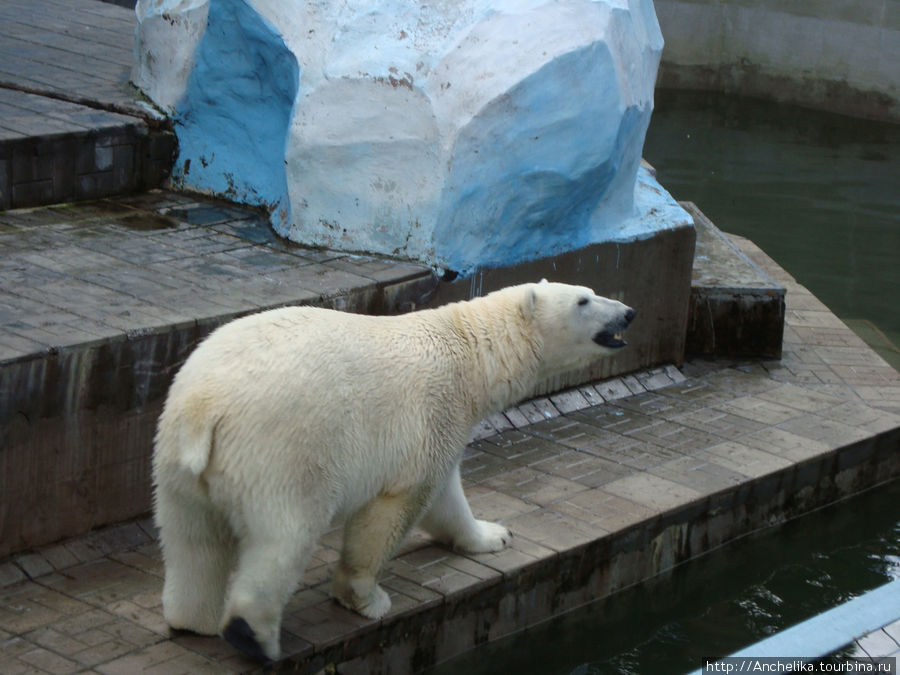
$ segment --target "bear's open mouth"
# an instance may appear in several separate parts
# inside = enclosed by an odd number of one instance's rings
[[[594,342],[603,347],[614,349],[619,349],[627,345],[626,341],[622,337],[622,333],[613,333],[609,331],[599,331],[593,338]]]

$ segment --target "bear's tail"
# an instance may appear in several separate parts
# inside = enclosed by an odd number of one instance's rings
[[[214,432],[218,421],[217,417],[210,415],[201,400],[195,399],[186,405],[182,412],[181,422],[178,433],[178,464],[196,476],[200,475],[206,468],[209,463],[212,452],[214,440]]]
[[[179,457],[179,464],[198,477],[206,469],[211,455],[214,424],[208,424],[194,429],[183,427],[181,431],[181,437]]]

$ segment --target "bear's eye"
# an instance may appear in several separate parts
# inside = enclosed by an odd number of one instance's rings
[[[583,306],[588,304],[589,300],[587,297],[583,297],[579,299],[577,304],[580,306]]]

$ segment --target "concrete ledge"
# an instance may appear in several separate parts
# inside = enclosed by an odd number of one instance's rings
[[[863,489],[900,476],[900,463],[896,451],[900,438],[900,429],[868,441],[850,446],[825,457],[776,472],[730,489],[699,498],[681,497],[678,504],[600,538],[550,554],[513,569],[503,569],[485,560],[486,570],[467,566],[444,551],[421,550],[416,557],[420,565],[447,565],[451,570],[479,576],[478,581],[433,606],[422,606],[415,614],[386,618],[380,625],[362,628],[337,640],[311,643],[283,664],[312,674],[333,664],[340,673],[410,673],[445,660],[489,641],[495,640],[655,576],[742,535],[807,512]],[[646,498],[653,487],[648,481],[641,496]]]
[[[655,7],[666,43],[657,84],[665,88],[711,90],[754,96],[857,116],[895,121],[900,117],[900,77],[895,65],[900,44],[900,32],[895,11],[886,9],[883,0],[861,0],[851,6],[833,2],[786,3],[775,0],[656,0]]]
[[[175,149],[175,136],[168,131],[151,128],[141,119],[104,111],[53,98],[0,88],[0,104],[6,110],[19,110],[19,115],[4,114],[0,128],[0,210],[96,199],[159,187],[169,173]]]
[[[781,358],[785,308],[785,288],[773,280],[754,263],[691,202],[681,204],[693,216],[697,234],[696,254],[694,258],[686,342],[686,349],[689,353],[726,356],[755,356],[773,358]]]

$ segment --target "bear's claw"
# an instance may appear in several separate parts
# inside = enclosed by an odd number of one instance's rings
[[[244,618],[234,616],[223,631],[223,638],[233,646],[251,658],[261,661],[267,664],[271,664],[272,660],[265,654],[261,646],[256,639],[254,632]]]

